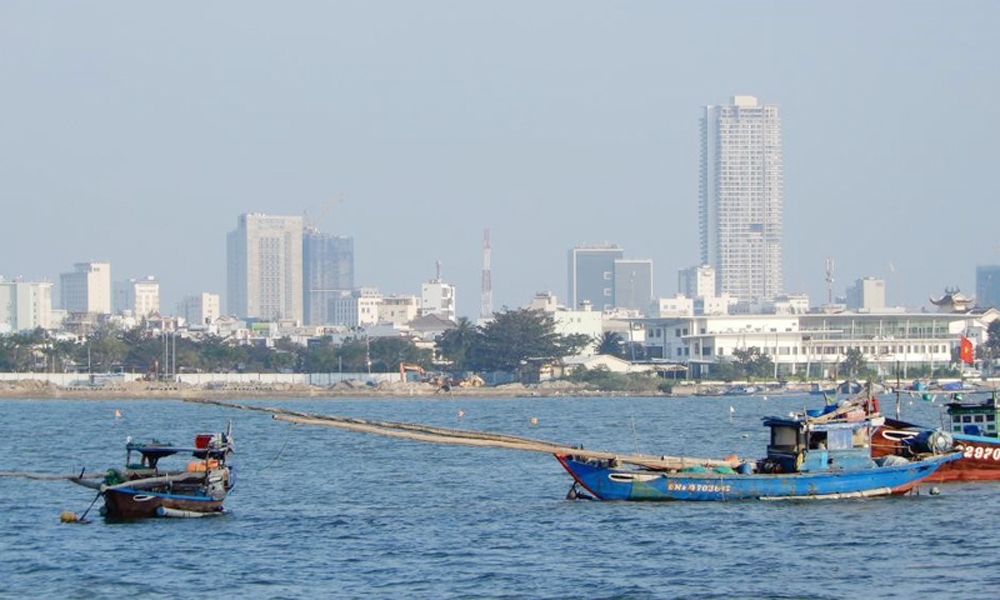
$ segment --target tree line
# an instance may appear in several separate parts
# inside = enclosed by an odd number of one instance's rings
[[[157,374],[176,372],[291,372],[314,373],[347,372],[395,372],[401,363],[417,364],[426,370],[519,372],[534,359],[552,359],[574,354],[593,342],[589,336],[580,334],[567,336],[556,334],[552,314],[530,309],[497,311],[490,322],[478,327],[464,318],[436,339],[435,349],[422,348],[411,339],[400,337],[369,337],[359,334],[336,343],[331,335],[313,339],[305,347],[286,338],[275,339],[271,345],[260,343],[243,344],[212,335],[195,338],[171,333],[166,335],[141,327],[123,328],[109,322],[98,326],[89,336],[72,339],[56,338],[43,329],[0,336],[0,371],[17,372],[125,372]]]

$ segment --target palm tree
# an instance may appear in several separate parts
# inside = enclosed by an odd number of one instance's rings
[[[596,336],[594,341],[597,345],[596,352],[599,354],[609,355],[621,358],[624,353],[624,341],[621,335],[616,332],[603,332],[600,336]]]

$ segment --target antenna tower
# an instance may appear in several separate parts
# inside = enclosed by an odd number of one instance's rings
[[[480,319],[485,320],[491,319],[493,314],[492,297],[491,268],[491,250],[489,230],[487,227],[484,231],[483,252],[483,265],[481,291],[481,300]]]

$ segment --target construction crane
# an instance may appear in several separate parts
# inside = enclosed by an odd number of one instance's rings
[[[303,211],[304,226],[308,229],[318,230],[319,224],[323,219],[335,205],[339,204],[345,200],[346,196],[344,192],[340,191],[335,194],[321,209],[315,218],[310,219],[307,211]]]

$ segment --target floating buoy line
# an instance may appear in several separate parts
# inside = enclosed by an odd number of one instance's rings
[[[185,402],[212,405],[234,409],[270,413],[274,420],[303,425],[332,427],[345,430],[433,443],[497,448],[610,460],[636,465],[652,469],[678,470],[698,465],[709,467],[722,466],[735,467],[739,461],[731,457],[726,459],[711,459],[679,456],[651,455],[633,453],[625,454],[606,451],[589,450],[576,446],[506,434],[469,430],[438,427],[418,424],[309,413],[280,408],[248,405],[217,400],[199,399],[184,399]]]

